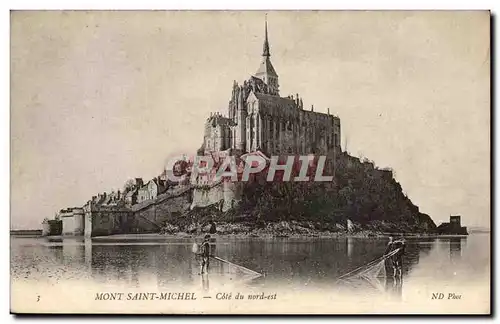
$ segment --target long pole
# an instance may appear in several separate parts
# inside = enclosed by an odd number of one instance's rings
[[[222,262],[227,263],[231,265],[241,269],[248,272],[252,273],[260,276],[263,275],[257,272],[239,265],[233,263],[229,261],[223,259],[219,257],[212,257],[215,259]]]

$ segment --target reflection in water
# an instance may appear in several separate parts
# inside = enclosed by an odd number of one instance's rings
[[[207,273],[206,275],[202,275],[200,276],[202,281],[202,287],[203,291],[207,292],[208,294],[209,290],[209,277]]]
[[[449,247],[450,255],[450,259],[453,261],[457,259],[460,259],[462,255],[462,238],[460,237],[453,237],[451,238],[450,239]],[[466,242],[466,238],[464,238],[465,243]]]
[[[229,284],[266,289],[298,289],[309,288],[330,293],[337,288],[335,282],[339,277],[380,257],[385,251],[387,239],[344,238],[333,239],[245,239],[235,240],[218,238],[216,242],[217,247],[215,256],[266,275],[256,279],[226,263],[211,259],[209,275],[199,276],[200,262],[191,250],[194,239],[166,239],[160,242],[138,242],[103,243],[81,238],[70,238],[57,241],[42,239],[27,239],[13,238],[11,242],[11,273],[14,278],[49,280],[61,280],[74,279],[97,283],[119,284],[128,287],[144,287],[153,285],[161,289],[175,287],[193,287],[207,292]],[[480,247],[471,251],[466,238],[446,238],[437,240],[433,238],[408,238],[406,251],[403,260],[402,278],[394,278],[387,267],[383,276],[378,274],[369,279],[364,278],[341,287],[350,291],[385,293],[401,298],[403,291],[403,279],[407,283],[416,267],[420,275],[436,276],[436,269],[450,269],[464,276],[483,269],[483,263],[488,261],[488,236],[468,238],[480,241],[470,247]],[[471,259],[476,261],[473,268],[469,265]],[[422,268],[422,259],[427,259],[424,263],[426,268]],[[442,257],[449,253],[450,258]]]
[[[89,238],[85,238],[84,241],[85,260],[85,264],[86,264],[88,269],[91,271],[92,265],[92,240]]]
[[[66,240],[65,238],[62,246],[64,259],[63,257],[63,263],[69,265],[73,263],[81,264],[84,263],[85,255],[85,246],[82,245],[82,240],[77,238],[70,238]]]
[[[387,276],[386,281],[385,291],[391,296],[389,297],[394,297],[395,299],[400,300],[402,299],[403,276],[395,276],[397,277],[391,276]]]
[[[352,253],[354,244],[353,239],[352,237],[347,237],[346,239],[347,251],[347,255],[350,259],[352,257]]]

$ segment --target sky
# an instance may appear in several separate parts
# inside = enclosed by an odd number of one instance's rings
[[[180,153],[193,154],[202,143],[204,122],[211,112],[227,113],[233,80],[241,82],[257,71],[261,60],[265,12],[123,11],[12,11],[11,19],[11,229],[41,228],[40,222],[62,208],[82,205],[97,193],[121,189],[128,178],[142,177],[146,180],[160,174],[168,157]],[[489,11],[391,11],[271,11],[267,14],[272,63],[279,74],[281,96],[299,93],[307,110],[314,104],[314,111],[331,112],[341,118],[342,148],[355,156],[368,158],[381,168],[390,167],[409,198],[438,224],[458,213],[466,226],[490,226],[490,25]]]

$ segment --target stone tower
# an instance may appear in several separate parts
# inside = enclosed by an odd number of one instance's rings
[[[244,151],[246,146],[246,125],[247,113],[244,102],[244,89],[241,85],[236,92],[236,121],[235,142],[235,148],[238,150]]]
[[[263,48],[263,55],[262,53],[263,58],[260,66],[258,70],[255,75],[258,78],[264,81],[267,85],[269,90],[269,94],[279,96],[279,87],[278,76],[271,62],[270,57],[270,51],[268,39],[267,20],[266,16],[265,27],[265,38]]]

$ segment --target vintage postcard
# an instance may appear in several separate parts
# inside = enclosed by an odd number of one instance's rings
[[[490,11],[11,11],[10,59],[11,75],[11,174],[10,281],[11,313],[104,314],[491,314],[490,103]]]

